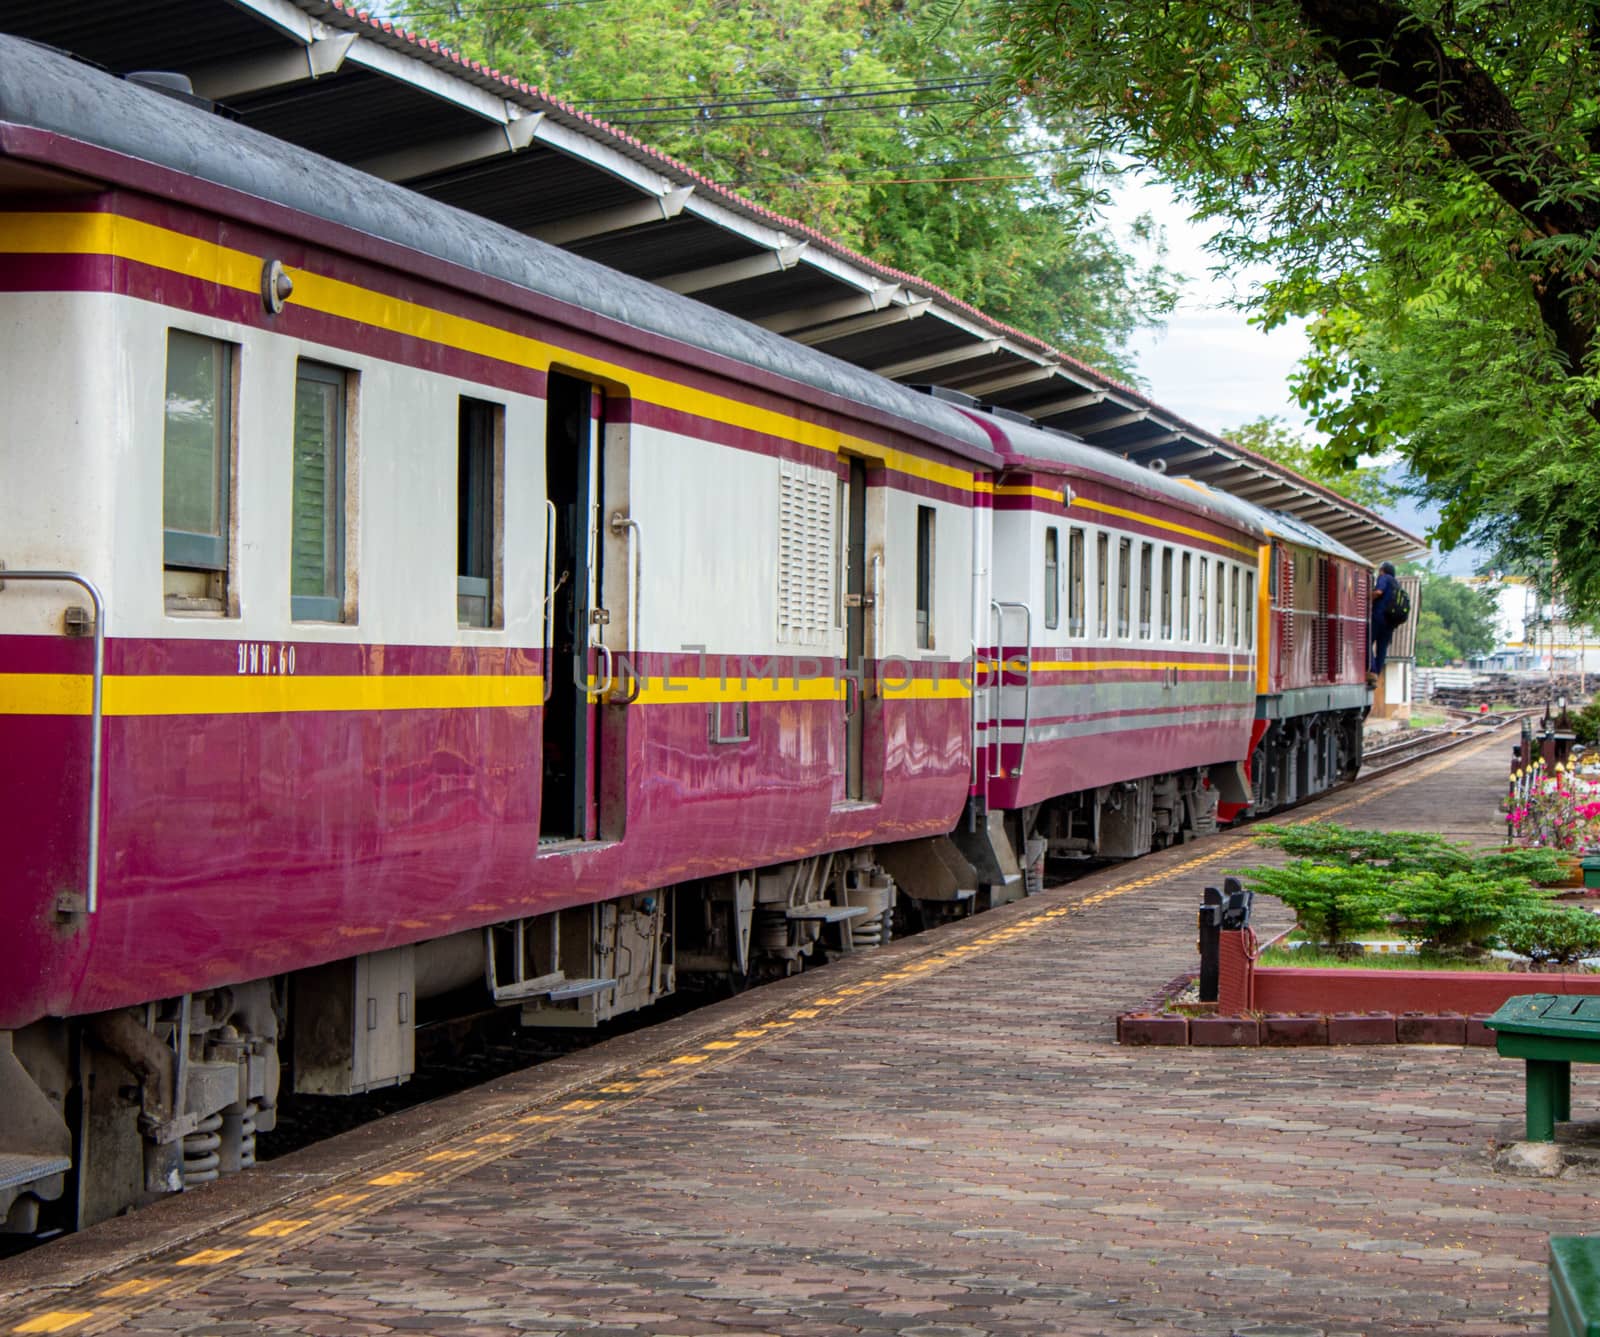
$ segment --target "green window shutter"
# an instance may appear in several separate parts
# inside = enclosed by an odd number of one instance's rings
[[[297,379],[294,415],[291,557],[291,589],[296,617],[338,621],[344,585],[342,542],[343,518],[344,374],[333,369],[302,362]]]

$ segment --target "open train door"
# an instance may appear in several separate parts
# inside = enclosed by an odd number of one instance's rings
[[[597,796],[599,784],[598,699],[611,683],[612,655],[601,640],[609,614],[599,601],[603,578],[602,501],[605,496],[601,442],[603,397],[598,387],[574,377],[552,371],[547,383],[546,474],[548,567],[545,594],[545,703],[542,738],[541,846],[595,839],[599,833]]]

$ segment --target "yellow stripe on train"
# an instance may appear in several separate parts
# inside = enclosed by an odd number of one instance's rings
[[[368,289],[304,269],[295,269],[293,305],[510,364],[547,372],[554,362],[563,370],[615,384],[652,403],[807,446],[834,457],[844,450],[879,462],[896,472],[970,493],[976,489],[973,473],[792,417],[587,356],[483,322]],[[217,285],[254,293],[259,289],[261,262],[257,256],[118,214],[65,212],[0,214],[0,253],[108,255],[165,269]]]

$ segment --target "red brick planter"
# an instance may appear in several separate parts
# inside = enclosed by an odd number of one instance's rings
[[[1189,1018],[1189,1044],[1197,1046],[1257,1046],[1260,1042],[1260,1023],[1256,1018],[1248,1016],[1210,1016]]]
[[[1396,1019],[1391,1013],[1372,1012],[1367,1014],[1339,1013],[1328,1018],[1328,1044],[1333,1045],[1394,1044],[1397,1038]]]
[[[1189,1023],[1186,1017],[1174,1014],[1162,1015],[1143,1013],[1130,1013],[1118,1018],[1118,1043],[1129,1045],[1142,1045],[1181,1046],[1189,1043]]]
[[[1403,1044],[1438,1044],[1463,1045],[1466,1039],[1466,1018],[1458,1014],[1438,1014],[1406,1013],[1396,1018],[1396,1040]]]
[[[1254,934],[1249,929],[1220,933],[1220,984],[1219,1011],[1227,1015],[1260,1012],[1340,1014],[1364,1012],[1377,1008],[1396,1014],[1494,1013],[1508,998],[1533,993],[1600,995],[1600,975],[1555,973],[1524,974],[1463,971],[1350,970],[1289,967],[1262,967],[1257,965]]]
[[[1296,1014],[1268,1013],[1261,1022],[1261,1044],[1265,1047],[1281,1047],[1311,1045],[1326,1045],[1328,1041],[1328,1022],[1325,1016],[1318,1014]]]
[[[1467,1019],[1465,1031],[1465,1043],[1469,1046],[1494,1048],[1495,1044],[1495,1033],[1484,1024],[1489,1014],[1475,1014]]]

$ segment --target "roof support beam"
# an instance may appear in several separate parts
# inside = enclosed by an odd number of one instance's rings
[[[665,191],[635,203],[576,216],[527,230],[529,234],[552,245],[563,246],[609,233],[669,220],[680,214],[694,190],[693,185]]]
[[[1002,348],[1002,340],[994,339],[975,344],[965,345],[874,368],[875,373],[889,379],[900,379],[991,356]]]
[[[352,32],[333,32],[311,40],[306,46],[206,64],[187,71],[196,93],[211,100],[222,100],[285,85],[316,79],[335,72],[342,66],[351,48],[359,39],[359,34]]]
[[[762,252],[742,259],[667,276],[654,280],[658,285],[679,293],[699,292],[790,269],[798,262],[809,243],[801,242],[796,244]]]
[[[1183,433],[1172,431],[1129,443],[1127,447],[1129,459],[1139,459],[1144,456],[1158,454],[1167,447],[1185,439]],[[1207,457],[1215,452],[1207,448],[1199,447],[1167,458],[1169,464],[1184,460]]]
[[[1121,428],[1143,421],[1148,417],[1150,410],[1142,409],[1126,413],[1098,422],[1080,425],[1075,429],[1077,434],[1086,438]]]
[[[951,386],[980,397],[1055,377],[1058,370],[1055,366],[1029,363],[1021,368],[1003,372],[956,377],[951,380]]]
[[[390,181],[405,182],[523,150],[534,140],[536,128],[545,114],[541,112],[511,119],[505,125],[397,151],[353,164],[359,169]]]
[[[904,304],[892,303],[884,309],[873,314],[843,319],[790,335],[797,342],[810,346],[816,346],[848,337],[852,335],[921,317],[933,308],[932,299],[918,299]]]
[[[779,312],[754,322],[776,333],[791,334],[797,331],[842,320],[848,317],[870,314],[883,310],[901,290],[900,284],[882,284],[856,295],[808,307]]]
[[[1067,398],[1038,405],[1024,407],[1021,411],[1038,420],[1081,409],[1095,406],[1106,401],[1109,393],[1103,390],[1087,393],[1081,393]]]

